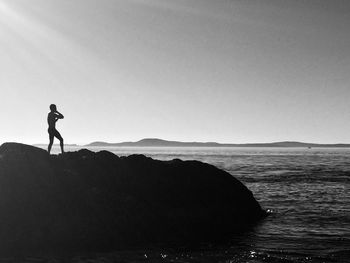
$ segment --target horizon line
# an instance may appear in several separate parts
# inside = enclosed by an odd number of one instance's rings
[[[207,144],[205,143],[226,144],[239,145],[260,144],[266,144],[287,143],[297,143],[306,144],[327,145],[350,145],[350,142],[336,142],[330,143],[316,142],[312,142],[293,140],[269,141],[271,142],[244,142],[238,143],[234,142],[230,142],[208,141],[189,141],[173,140],[157,138],[153,138],[149,137],[150,138],[144,138],[137,140],[132,140],[115,142],[100,140],[94,140],[89,142],[77,143],[73,142],[65,143],[65,145],[69,145],[84,146],[94,143],[120,144],[123,143],[136,143],[145,140],[159,140],[167,142],[188,143],[200,143]],[[49,142],[41,143],[43,142],[38,142],[36,143],[29,143],[27,144],[34,145],[47,145],[48,143]],[[1,142],[0,144],[7,143],[5,142]],[[60,145],[55,143],[54,145]]]

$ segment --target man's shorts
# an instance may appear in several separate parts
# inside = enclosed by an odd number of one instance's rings
[[[62,138],[59,132],[54,128],[49,128],[48,131],[50,139],[51,140],[55,139],[53,138],[55,137],[60,140],[62,139]]]

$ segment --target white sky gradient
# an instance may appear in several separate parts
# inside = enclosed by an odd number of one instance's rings
[[[237,143],[291,140],[328,143],[350,142],[350,1],[344,0],[118,0],[0,0],[0,142],[10,141],[36,143],[48,141],[46,117],[51,103],[55,103],[66,118],[56,124],[66,143],[86,143],[97,140],[113,142],[136,140],[147,137],[186,141],[212,141]]]

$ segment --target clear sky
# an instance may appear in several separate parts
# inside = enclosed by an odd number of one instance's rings
[[[350,1],[345,0],[129,0],[0,0],[0,142],[13,141],[28,143],[48,142],[46,117],[52,102],[66,117],[56,125],[67,143],[86,143],[97,140],[116,142],[155,137],[172,140],[230,142],[235,143],[292,140],[327,143],[350,142]]]

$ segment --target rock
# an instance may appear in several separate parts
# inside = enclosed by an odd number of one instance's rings
[[[139,245],[160,242],[179,242],[206,241],[229,237],[253,224],[266,215],[249,190],[230,174],[211,165],[195,161],[157,161],[139,154],[121,158],[107,151],[94,153],[87,149],[56,156],[49,156],[46,151],[32,146],[14,143],[5,143],[0,148],[0,251],[32,251],[52,249],[73,250],[90,250],[115,249],[130,245]]]

